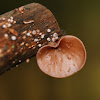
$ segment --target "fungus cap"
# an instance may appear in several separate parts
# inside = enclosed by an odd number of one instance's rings
[[[38,50],[36,57],[37,59],[37,63],[39,67],[42,71],[50,76],[57,78],[62,78],[67,77],[71,75],[72,75],[80,70],[84,65],[86,61],[86,50],[84,46],[84,45],[81,40],[74,36],[68,35],[67,36],[63,36],[57,43],[51,43],[48,45],[44,46]]]

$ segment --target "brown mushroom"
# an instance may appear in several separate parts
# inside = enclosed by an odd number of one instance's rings
[[[63,36],[57,43],[51,43],[48,45],[44,46],[41,48],[39,50],[36,57],[37,59],[37,63],[40,69],[45,73],[53,77],[60,78],[68,77],[69,76],[79,71],[84,65],[86,61],[86,50],[84,46],[84,45],[81,40],[74,36],[68,35],[67,36]]]

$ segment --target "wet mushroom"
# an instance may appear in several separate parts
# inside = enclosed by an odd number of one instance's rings
[[[67,77],[71,75],[72,75],[80,70],[81,70],[84,65],[86,61],[86,50],[84,46],[84,45],[81,40],[74,36],[68,35],[67,36],[63,36],[57,43],[51,43],[48,45],[44,46],[38,50],[36,57],[37,59],[37,63],[39,67],[42,71],[50,76],[57,78],[62,78]]]

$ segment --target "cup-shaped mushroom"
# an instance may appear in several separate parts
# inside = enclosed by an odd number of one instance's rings
[[[67,36],[63,36],[58,42],[57,44],[52,44],[52,43],[49,45],[44,46],[38,50],[36,57],[37,59],[37,63],[40,69],[45,73],[53,77],[58,78],[62,78],[67,77],[71,75],[72,75],[80,70],[84,65],[86,61],[86,51],[84,45],[81,40],[74,36],[68,35]]]

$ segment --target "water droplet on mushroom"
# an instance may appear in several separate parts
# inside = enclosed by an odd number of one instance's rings
[[[58,35],[59,34],[55,33],[54,32],[53,37],[58,37]]]
[[[5,18],[2,18],[2,20],[5,20]]]
[[[51,32],[51,29],[47,29],[47,32]]]
[[[38,34],[40,31],[39,29],[36,30]]]
[[[8,34],[4,34],[4,37],[7,38],[8,38]]]
[[[11,38],[12,40],[16,40],[16,36],[12,36]]]
[[[29,57],[27,60],[26,58],[26,63],[29,63],[30,61]]]
[[[7,28],[7,26],[5,24],[1,27],[6,28]]]

